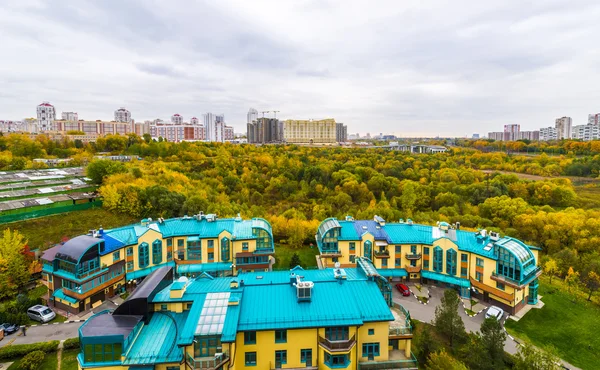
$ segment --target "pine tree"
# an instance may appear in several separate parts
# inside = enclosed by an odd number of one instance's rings
[[[456,345],[466,337],[466,333],[463,321],[459,315],[458,310],[460,299],[456,291],[448,289],[444,291],[444,296],[441,301],[441,305],[436,307],[435,314],[434,324],[438,332],[445,336],[450,342],[450,346],[453,350]]]
[[[291,258],[289,266],[291,270],[292,269],[297,266],[301,266],[301,261],[299,255],[296,253],[294,253]]]

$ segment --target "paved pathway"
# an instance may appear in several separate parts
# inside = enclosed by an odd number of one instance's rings
[[[393,301],[402,305],[409,311],[412,318],[424,322],[432,324],[435,317],[435,309],[441,302],[442,297],[445,289],[433,286],[428,286],[431,297],[427,305],[420,304],[414,296],[404,297],[395,289],[393,291]],[[479,331],[485,317],[485,311],[473,317],[468,316],[465,312],[461,304],[458,311],[467,331],[473,333]],[[513,355],[517,353],[519,348],[520,344],[510,337],[507,337],[504,347],[505,351]],[[564,369],[576,370],[580,369],[562,360]],[[480,302],[481,306],[487,304]]]
[[[53,324],[31,327],[27,329],[27,335],[23,336],[20,331],[14,334],[12,334],[4,338],[0,343],[0,347],[1,347],[11,344],[26,344],[49,341],[56,340],[60,340],[78,337],[78,329],[83,323],[56,323],[58,324]]]

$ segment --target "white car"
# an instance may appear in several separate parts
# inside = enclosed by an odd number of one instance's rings
[[[490,318],[492,317],[496,319],[497,320],[501,320],[504,314],[503,308],[502,310],[501,308],[494,306],[490,306],[492,307],[489,307],[485,315],[485,318]]]
[[[27,314],[30,319],[37,321],[41,323],[46,323],[54,319],[56,315],[49,307],[41,305],[36,305],[31,307],[27,310]]]

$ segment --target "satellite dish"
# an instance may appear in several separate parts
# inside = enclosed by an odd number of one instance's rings
[[[340,264],[339,262],[335,262],[334,266],[335,266],[336,269],[339,269],[341,265]]]

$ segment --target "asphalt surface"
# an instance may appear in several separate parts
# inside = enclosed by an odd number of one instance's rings
[[[6,336],[0,343],[0,347],[1,347],[11,344],[26,344],[57,340],[61,340],[78,337],[78,329],[84,322],[77,323],[61,323],[33,326],[27,328],[25,337],[20,330],[16,333]]]

